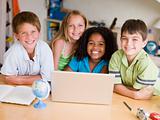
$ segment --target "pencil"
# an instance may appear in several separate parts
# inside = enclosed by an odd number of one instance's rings
[[[132,108],[124,101],[123,100],[124,105],[131,111],[132,111]]]

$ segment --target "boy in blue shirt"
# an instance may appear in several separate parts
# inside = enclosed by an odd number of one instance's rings
[[[4,57],[4,61],[3,65],[1,69],[1,73],[5,76],[5,82],[9,83],[10,84],[31,84],[36,80],[40,79],[47,80],[47,81],[51,80],[51,71],[52,73],[54,67],[53,64],[53,57],[52,52],[48,45],[44,41],[40,40],[39,39],[41,26],[38,17],[34,13],[30,12],[22,12],[18,14],[13,18],[12,25],[14,34],[17,40],[8,50],[5,54]]]

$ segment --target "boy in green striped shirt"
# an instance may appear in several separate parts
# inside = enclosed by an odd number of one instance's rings
[[[128,19],[123,25],[121,29],[121,49],[117,51],[113,54],[109,64],[109,73],[114,74],[115,74],[116,78],[115,79],[114,92],[134,99],[150,99],[153,95],[154,94],[158,94],[156,90],[160,89],[156,87],[159,85],[154,86],[156,82],[158,74],[158,70],[157,66],[153,63],[149,56],[143,49],[147,43],[147,28],[146,24],[142,21],[138,19],[137,20],[133,19]]]

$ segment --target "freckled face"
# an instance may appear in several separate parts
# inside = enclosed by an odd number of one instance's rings
[[[34,49],[39,38],[40,33],[39,32],[37,28],[31,24],[27,23],[25,23],[21,25],[20,24],[17,35],[15,32],[15,37],[17,38],[27,51],[31,51],[34,50]]]

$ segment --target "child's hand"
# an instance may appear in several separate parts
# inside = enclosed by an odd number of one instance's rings
[[[136,99],[149,99],[153,96],[153,92],[154,90],[153,86],[147,86],[145,87],[140,90],[136,92]]]

